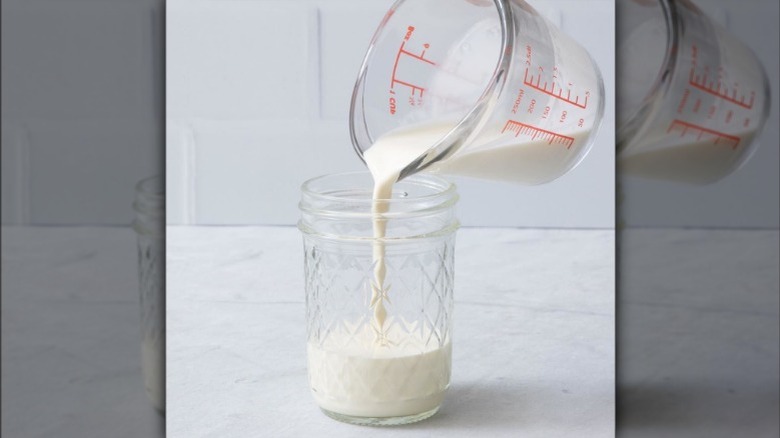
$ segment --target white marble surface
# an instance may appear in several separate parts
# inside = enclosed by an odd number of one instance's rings
[[[18,227],[2,226],[2,436],[25,438],[51,437],[66,438],[115,438],[162,437],[164,430],[164,419],[153,409],[144,392],[140,353],[140,316],[135,233],[128,227]]]
[[[610,230],[461,229],[457,236],[452,385],[441,411],[429,420],[395,429],[371,429],[343,424],[327,418],[319,411],[309,393],[306,376],[302,242],[298,230],[292,227],[168,227],[167,242],[168,339],[167,348],[167,431],[170,438],[288,436],[405,436],[608,437],[614,435],[614,233]]]

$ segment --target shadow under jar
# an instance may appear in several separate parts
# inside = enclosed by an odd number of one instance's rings
[[[395,184],[391,200],[372,200],[372,180],[368,171],[324,176],[307,181],[302,187],[300,230],[303,234],[309,381],[313,397],[325,414],[340,421],[369,425],[399,425],[428,418],[439,409],[450,381],[451,367],[451,319],[453,308],[453,290],[455,233],[459,225],[454,210],[458,197],[454,186],[440,178],[416,174]]]

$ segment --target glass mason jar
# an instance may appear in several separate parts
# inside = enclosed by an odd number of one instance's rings
[[[375,201],[388,208],[376,209],[372,196],[372,180],[368,171],[318,177],[303,183],[299,229],[303,232],[309,384],[315,400],[325,414],[338,420],[356,424],[379,425],[405,424],[430,417],[438,410],[450,381],[451,367],[451,319],[453,308],[453,272],[455,233],[459,225],[454,210],[458,197],[454,185],[434,176],[414,175],[395,184],[392,199]],[[383,228],[384,237],[376,237],[377,228]]]
[[[157,410],[164,412],[165,408],[165,293],[164,286],[165,254],[164,213],[165,209],[164,180],[160,177],[152,177],[141,181],[136,186],[133,207],[135,214],[133,227],[137,234],[139,283],[142,339],[141,344],[142,369],[146,393]]]

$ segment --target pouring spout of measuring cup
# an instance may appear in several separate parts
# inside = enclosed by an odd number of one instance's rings
[[[355,151],[365,163],[365,152],[382,140],[395,139],[394,143],[407,160],[399,174],[399,180],[424,170],[454,155],[470,143],[491,115],[504,87],[511,60],[507,47],[513,43],[512,22],[506,19],[509,9],[506,1],[480,0],[460,0],[460,13],[446,13],[447,0],[399,0],[390,9],[371,42],[353,91],[350,113],[350,134]],[[434,11],[452,27],[432,28],[427,20],[419,17],[428,17],[427,11]],[[478,9],[482,18],[475,21],[466,10]]]
[[[355,150],[365,163],[368,152],[379,144],[384,148],[393,148],[407,159],[397,174],[400,179],[423,170],[531,184],[547,182],[565,174],[579,162],[589,150],[604,111],[604,86],[598,67],[586,51],[523,1],[509,0],[478,1],[472,0],[398,0],[381,23],[370,44],[353,91],[350,113],[350,133]]]

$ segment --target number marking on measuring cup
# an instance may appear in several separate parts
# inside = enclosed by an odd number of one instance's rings
[[[542,82],[542,77],[546,72],[543,66],[533,67],[539,71],[535,74],[530,71],[534,65],[533,59],[534,49],[531,45],[526,45],[526,51],[525,62],[526,68],[523,80],[524,84],[554,98],[582,109],[586,109],[590,95],[589,91],[585,92],[583,102],[580,101],[581,96],[576,94],[573,97],[571,88],[573,84],[569,83],[568,88],[559,86],[557,90],[555,80],[559,78],[560,71],[557,66],[552,68],[552,78]]]
[[[569,150],[574,142],[574,138],[551,131],[546,130],[510,119],[507,122],[501,132],[503,133],[507,131],[514,132],[516,137],[522,134],[528,135],[533,139],[539,137],[548,140],[548,144],[558,143],[565,145]]]
[[[410,88],[413,96],[417,91],[419,97],[422,97],[425,91],[423,87],[398,79],[397,72],[399,63],[403,56],[410,57],[419,61],[432,65],[437,65],[432,60],[425,58],[425,53],[431,46],[427,43],[423,44],[423,50],[418,54],[406,50],[406,44],[410,39],[415,30],[415,26],[408,26],[407,31],[397,53],[395,60],[391,77],[390,92],[391,94],[395,94],[394,89],[396,85],[402,85]]]
[[[684,136],[689,133],[696,134],[699,141],[705,134],[713,137],[713,144],[720,144],[721,140],[726,141],[730,145],[732,149],[736,149],[741,141],[740,137],[730,135],[725,133],[681,120],[675,119],[670,125],[667,131],[669,133],[676,131],[680,133],[680,137]]]
[[[737,92],[738,84],[735,84],[730,93],[728,87],[725,87],[720,80],[714,81],[709,80],[707,73],[699,75],[695,75],[695,67],[692,67],[690,72],[689,83],[692,87],[696,88],[739,106],[748,109],[752,109],[755,98],[755,92],[751,92],[750,97],[748,102],[746,102],[746,96],[742,95],[738,97]]]
[[[746,96],[743,94],[738,96],[739,83],[735,83],[733,87],[729,92],[728,86],[723,84],[722,77],[725,71],[722,67],[718,69],[717,79],[712,79],[709,77],[710,73],[710,67],[706,66],[702,68],[703,72],[697,76],[696,71],[699,61],[699,50],[698,46],[694,44],[691,48],[691,59],[692,65],[688,81],[691,86],[731,103],[747,109],[752,109],[755,99],[755,91],[751,91],[749,101],[746,102]]]
[[[528,86],[553,97],[580,108],[585,109],[587,106],[590,93],[586,91],[584,101],[581,103],[579,102],[580,96],[576,95],[572,99],[571,89],[558,88],[557,93],[555,87],[555,82],[541,82],[543,70],[540,66],[540,73],[535,75],[531,73],[529,68],[527,66],[525,73],[523,83]],[[564,90],[566,93],[564,96]]]

